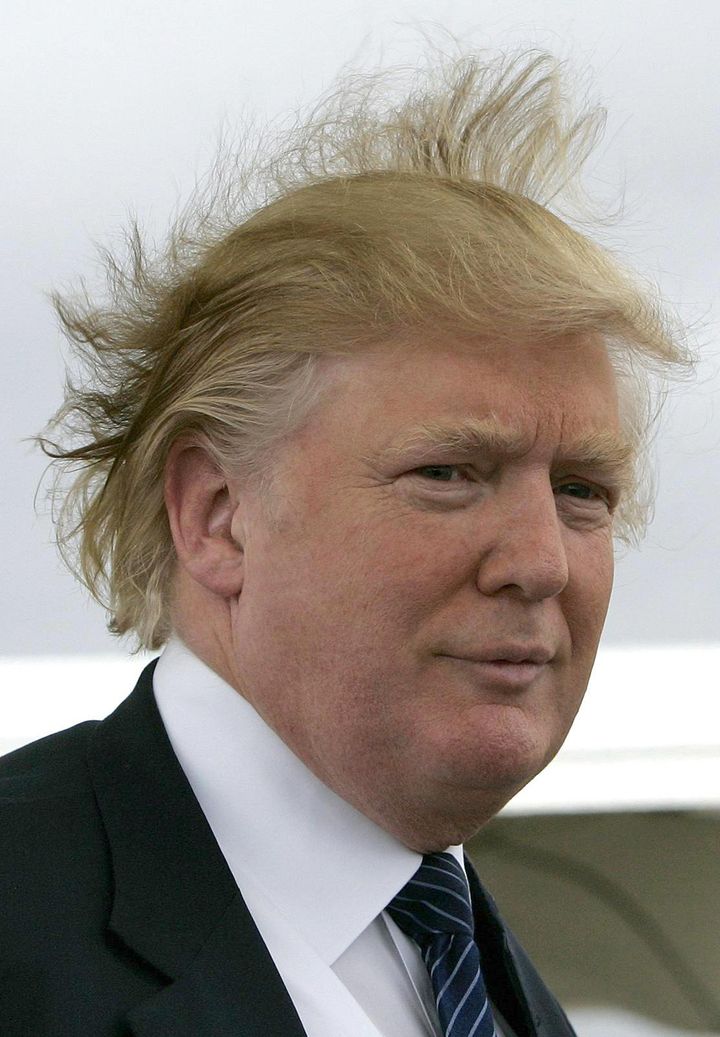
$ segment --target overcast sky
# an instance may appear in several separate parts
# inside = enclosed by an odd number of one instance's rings
[[[263,120],[317,97],[344,64],[414,62],[423,46],[414,22],[437,22],[468,43],[496,48],[541,44],[587,75],[594,96],[609,108],[608,130],[594,169],[596,187],[611,196],[625,186],[626,216],[611,237],[634,265],[657,281],[685,320],[694,322],[703,358],[697,379],[674,400],[658,443],[659,491],[656,520],[644,547],[620,558],[605,642],[635,644],[720,640],[720,304],[720,74],[720,5],[716,0],[679,2],[556,0],[446,0],[272,0],[160,0],[155,2],[5,0],[0,30],[3,164],[2,305],[3,440],[8,458],[0,510],[3,594],[0,600],[0,654],[101,652],[114,648],[102,614],[64,572],[52,545],[52,527],[41,497],[33,504],[45,460],[24,440],[39,431],[62,397],[62,342],[44,292],[95,275],[92,240],[116,240],[126,212],[133,208],[149,228],[159,230],[207,161],[221,124],[251,113]]]

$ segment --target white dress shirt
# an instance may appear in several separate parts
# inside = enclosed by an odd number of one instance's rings
[[[439,1037],[441,1033],[429,978],[416,946],[383,910],[416,871],[422,859],[334,793],[311,773],[241,696],[174,637],[163,652],[154,674],[154,696],[173,748],[310,1037]],[[462,847],[448,848],[462,865]]]

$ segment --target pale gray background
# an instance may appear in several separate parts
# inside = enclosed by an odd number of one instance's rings
[[[423,43],[413,24],[435,22],[479,46],[542,45],[590,74],[594,95],[610,108],[608,131],[594,167],[594,185],[610,197],[626,183],[626,217],[612,236],[638,268],[658,281],[685,319],[697,322],[704,359],[697,382],[677,398],[658,444],[660,484],[656,522],[643,549],[620,560],[606,644],[720,641],[720,460],[720,335],[718,330],[720,257],[720,74],[720,4],[715,0],[600,0],[502,0],[273,0],[159,0],[155,3],[100,0],[4,0],[0,94],[3,159],[2,307],[3,443],[7,459],[0,513],[2,592],[0,599],[0,654],[95,653],[114,649],[102,617],[56,560],[50,522],[40,499],[37,517],[32,502],[45,462],[23,439],[38,431],[60,400],[63,374],[60,338],[43,292],[94,272],[92,239],[117,239],[127,209],[134,207],[145,224],[157,232],[206,164],[220,125],[248,112],[270,117],[310,100],[330,84],[341,65],[416,60]]]

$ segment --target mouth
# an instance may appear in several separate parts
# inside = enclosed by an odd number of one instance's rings
[[[522,690],[530,686],[546,669],[552,657],[552,653],[538,649],[530,651],[507,651],[502,654],[477,656],[445,654],[441,656],[467,670],[481,684],[509,690]]]

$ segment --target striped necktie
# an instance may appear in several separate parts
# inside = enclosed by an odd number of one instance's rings
[[[433,853],[425,856],[417,872],[388,906],[387,911],[395,922],[419,947],[431,979],[439,1018],[445,1037],[497,1037],[481,969],[479,949],[474,939],[474,921],[467,881],[462,867],[450,853]]]

